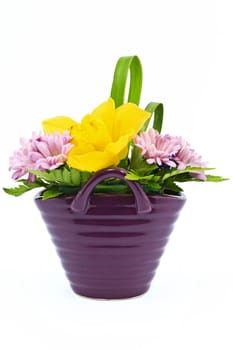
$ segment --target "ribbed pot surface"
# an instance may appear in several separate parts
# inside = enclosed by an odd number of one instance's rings
[[[164,249],[179,213],[185,202],[185,196],[176,196],[162,195],[148,196],[151,203],[152,211],[148,213],[137,214],[135,207],[135,200],[132,194],[119,194],[115,195],[101,194],[91,194],[90,199],[90,205],[86,214],[75,213],[69,208],[75,196],[62,196],[54,199],[42,200],[39,195],[35,198],[35,202],[41,213],[55,246],[68,279],[74,292],[84,296],[98,298],[109,299],[133,297],[142,294],[147,291],[154,276]]]

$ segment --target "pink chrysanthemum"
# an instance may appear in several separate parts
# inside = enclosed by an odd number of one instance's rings
[[[183,138],[174,136],[166,135],[160,135],[157,131],[153,129],[149,129],[148,131],[142,133],[134,138],[134,144],[142,150],[142,155],[146,160],[149,165],[155,163],[160,166],[164,166],[177,167],[177,169],[182,170],[188,166],[193,167],[204,167],[207,165],[202,161],[201,156],[197,155],[195,151],[190,147],[189,143],[184,140]],[[197,177],[200,179],[205,180],[205,176],[203,172],[197,172],[199,171],[191,173],[193,177]]]
[[[69,131],[65,131],[63,134],[59,133],[43,135],[40,133],[33,133],[32,138],[28,140],[21,138],[20,141],[21,146],[19,150],[15,151],[12,157],[10,157],[10,163],[9,170],[14,170],[12,177],[14,180],[18,180],[20,178],[24,175],[28,173],[29,170],[51,170],[56,168],[64,164],[67,159],[67,155],[73,146],[70,142],[72,138],[69,134]],[[28,181],[34,181],[35,177],[29,173]]]
[[[175,159],[178,164],[178,170],[182,170],[186,168],[186,166],[196,167],[203,168],[201,167],[206,167],[206,162],[203,162],[201,156],[197,154],[194,150],[194,149],[190,148],[190,144],[180,137],[177,137],[177,139],[180,144],[180,149],[176,155]],[[205,181],[206,177],[204,171],[194,171],[190,172],[191,176],[200,180]]]
[[[176,155],[180,148],[180,146],[177,142],[176,138],[169,135],[160,135],[157,130],[149,129],[149,130],[140,134],[140,136],[137,135],[134,139],[134,144],[142,150],[142,155],[146,160],[149,165],[155,163],[160,166],[165,165],[172,167],[176,167],[177,165],[174,160],[175,155]]]
[[[56,168],[64,164],[67,159],[67,155],[73,146],[69,141],[73,138],[70,136],[68,131],[65,131],[63,135],[58,132],[52,135],[49,134],[43,135],[36,140],[32,140],[32,146],[35,151],[36,149],[36,153],[41,155],[36,161],[36,165],[37,169],[42,170],[51,170]],[[34,151],[32,155],[34,157]]]
[[[177,161],[179,170],[182,170],[186,168],[186,166],[197,167],[205,167],[206,163],[202,161],[202,160],[201,156],[197,154],[194,150],[195,149],[190,148],[190,144],[182,138],[180,137],[176,137],[177,141],[180,146],[180,148],[175,157],[176,162]]]

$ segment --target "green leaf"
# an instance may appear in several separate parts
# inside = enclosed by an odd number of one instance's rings
[[[153,172],[154,172],[154,170],[158,169],[158,168],[157,164],[149,164],[144,161],[143,162],[143,163],[139,169],[137,169],[137,173],[143,176],[144,175],[148,174],[149,172],[149,174]]]
[[[190,172],[195,171],[202,171],[215,170],[215,168],[205,167],[187,167],[184,169]]]
[[[49,171],[30,170],[30,174],[31,173],[35,175],[40,179],[45,181],[49,184],[63,184],[71,186],[71,185],[80,186],[82,180],[82,184],[83,183],[90,177],[91,173],[87,172],[80,172],[79,170],[71,168],[67,168],[66,166],[62,166],[62,167]]]
[[[73,186],[63,185],[58,185],[57,190],[64,194],[69,195],[73,195],[78,193],[80,189],[80,187],[79,186],[75,186],[71,185]]]
[[[24,184],[17,186],[19,187],[9,188],[3,188],[3,189],[7,194],[15,196],[20,196],[25,193],[35,188],[42,187],[41,183],[31,182],[33,183]]]
[[[62,169],[62,176],[65,183],[69,183],[73,182],[71,180],[71,171],[65,167]]]
[[[130,191],[129,187],[125,184],[117,184],[111,185],[103,184],[99,184],[95,187],[94,192],[97,193],[129,193]]]
[[[77,186],[80,186],[81,182],[81,177],[80,173],[81,175],[80,171],[76,170],[78,169],[70,168],[71,182],[73,184]]]
[[[82,171],[81,173],[80,171],[81,179],[81,185],[83,185],[86,181],[87,183],[87,181],[91,176],[92,174],[90,172],[86,171]]]
[[[154,175],[153,174],[147,175],[142,175],[142,176],[137,173],[138,172],[132,172],[132,171],[128,173],[125,177],[127,179],[133,181],[147,180],[148,181],[152,180],[154,177]]]
[[[224,178],[220,176],[210,175],[206,175],[207,181],[216,182],[220,182],[229,180],[229,178]]]
[[[171,180],[170,179],[166,181],[163,185],[163,192],[169,191],[170,192],[179,193],[183,191],[184,190]]]
[[[203,180],[193,177],[190,174],[190,170],[187,171],[189,172],[178,173],[177,175],[173,176],[172,176],[168,179],[172,179],[172,181],[177,182],[203,182]],[[206,181],[219,182],[229,180],[228,178],[224,178],[220,176],[210,175],[206,175],[205,173],[206,179]],[[199,169],[195,171],[200,171],[200,169],[204,170],[202,169],[204,168],[191,168],[192,170],[195,169]],[[165,181],[166,183],[166,180]]]
[[[30,173],[35,175],[40,179],[42,179],[48,182],[56,182],[56,178],[54,170],[48,171],[31,170],[29,170]]]
[[[214,170],[216,168],[209,168],[193,167],[187,167],[183,170],[177,170],[179,169],[172,170],[168,172],[166,172],[162,179],[163,182],[167,179],[171,177],[178,176],[176,175],[187,173],[202,171],[210,170]]]
[[[140,60],[137,56],[129,56],[125,57],[120,57],[116,64],[111,90],[111,96],[115,102],[115,106],[116,108],[124,103],[125,91],[127,79],[130,70],[130,82],[128,98],[128,102],[132,102],[138,105],[140,101],[141,90],[142,86],[142,68]]]
[[[142,184],[144,190],[147,194],[152,193],[160,193],[161,191],[161,185],[158,183],[154,182],[150,182],[148,183]]]
[[[127,180],[136,181],[137,181],[141,178],[140,177],[137,173],[136,175],[136,172],[130,171],[130,173],[129,171],[125,177]]]
[[[127,169],[128,167],[129,162],[128,155],[127,153],[127,156],[123,159],[122,159],[118,165],[119,168],[122,168]]]
[[[192,177],[189,173],[181,173],[183,174],[178,174],[172,178],[174,178],[174,181],[178,182],[182,182],[193,181],[193,179],[195,180],[195,178],[193,178]],[[200,179],[199,181],[201,181]]]
[[[59,191],[60,190],[53,188],[55,189],[49,189],[45,190],[42,194],[42,200],[44,200],[57,197],[63,194],[63,192]]]
[[[147,128],[149,124],[151,118],[154,113],[153,127],[156,131],[157,130],[160,134],[161,132],[163,121],[163,110],[164,112],[163,104],[161,103],[151,102],[146,106],[145,110],[151,113],[151,117],[145,122],[143,127],[141,131],[145,131]]]
[[[56,182],[63,183],[66,181],[63,179],[63,173],[62,168],[57,168],[57,169],[50,171],[53,172],[54,176],[56,180]]]
[[[135,169],[135,170],[140,168],[142,163],[143,163],[143,159],[141,155],[142,152],[141,149],[140,149],[134,145],[133,145],[131,157],[130,162],[130,167],[131,169]]]

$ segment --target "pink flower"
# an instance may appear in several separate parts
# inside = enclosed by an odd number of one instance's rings
[[[68,153],[73,146],[69,141],[73,138],[69,135],[69,131],[65,131],[63,135],[58,132],[52,135],[48,134],[40,136],[38,140],[32,140],[32,148],[37,151],[32,153],[32,157],[35,157],[36,161],[36,168],[39,170],[51,170],[56,168],[60,166],[66,162]],[[40,156],[37,160],[37,154],[40,154]]]
[[[14,170],[12,177],[15,180],[17,180],[30,171],[28,170],[51,170],[56,168],[64,164],[67,159],[67,155],[73,146],[70,142],[72,138],[69,134],[69,131],[65,131],[63,134],[59,133],[43,135],[40,133],[33,133],[32,138],[28,140],[23,138],[20,139],[21,146],[19,150],[15,151],[12,157],[10,157],[10,163],[9,170]],[[35,176],[29,173],[28,181],[31,182],[35,180]]]
[[[175,156],[179,150],[180,146],[177,141],[177,139],[169,135],[160,135],[157,130],[149,129],[149,130],[140,134],[140,136],[137,135],[134,139],[134,144],[142,150],[142,154],[146,159],[147,163],[150,164],[156,163],[160,166],[165,165],[172,167],[176,167],[177,165],[174,159]]]
[[[181,147],[180,148],[174,159],[178,164],[178,169],[180,170],[184,170],[187,166],[194,167],[203,168],[201,167],[206,167],[206,162],[203,162],[201,156],[199,155],[191,148],[190,147],[189,143],[180,137],[177,137],[178,142],[179,142]],[[194,171],[190,172],[191,177],[204,181],[206,180],[206,177],[204,171]]]
[[[40,156],[39,154],[35,152],[33,156],[32,155],[33,150],[32,145],[32,140],[36,139],[40,136],[33,132],[32,139],[29,140],[22,138],[20,140],[21,147],[16,151],[12,154],[14,155],[10,157],[10,163],[9,170],[15,170],[12,176],[13,180],[17,180],[23,176],[27,173],[29,169],[36,169],[35,165],[37,160]],[[35,177],[33,175],[33,178],[29,180],[31,180]]]
[[[142,155],[146,160],[147,164],[151,164],[155,163],[160,166],[167,166],[175,168],[177,167],[178,170],[184,170],[187,166],[194,167],[199,167],[201,168],[206,166],[206,163],[203,162],[201,158],[190,146],[190,144],[180,137],[167,135],[160,135],[157,131],[153,129],[149,129],[149,130],[138,135],[134,139],[134,144],[142,150]],[[204,172],[200,171],[193,171],[191,174],[192,176],[202,180],[206,179]]]
[[[205,167],[206,163],[202,161],[202,160],[201,156],[197,154],[194,150],[195,149],[190,148],[190,144],[180,137],[176,137],[177,141],[180,146],[180,148],[175,157],[175,161],[177,161],[179,170],[182,170],[186,168],[186,166],[197,167]]]

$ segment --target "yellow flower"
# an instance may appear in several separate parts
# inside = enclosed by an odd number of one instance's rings
[[[128,144],[139,131],[151,114],[141,109],[137,105],[130,103],[126,103],[115,109],[115,105],[113,99],[109,99],[96,108],[92,113],[85,116],[79,124],[68,117],[56,117],[43,121],[43,128],[45,133],[63,132],[68,129],[73,137],[72,143],[75,145],[68,154],[68,158],[67,162],[69,166],[84,171],[95,171],[112,166],[117,166],[121,160],[125,158],[128,152]]]

